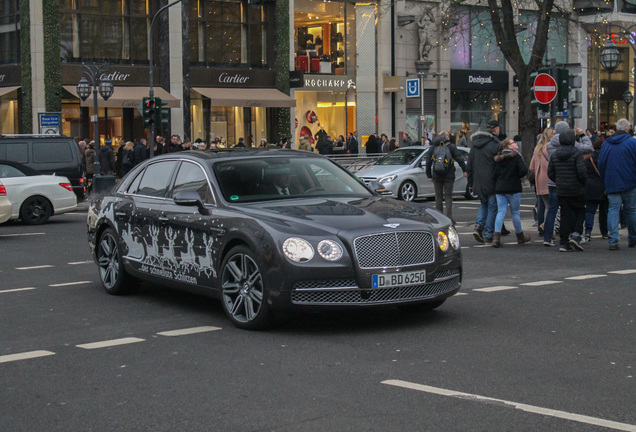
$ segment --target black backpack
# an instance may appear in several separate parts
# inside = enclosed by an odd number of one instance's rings
[[[435,149],[431,158],[432,167],[432,171],[439,176],[445,176],[454,162],[452,156],[451,151],[445,143],[440,143]]]

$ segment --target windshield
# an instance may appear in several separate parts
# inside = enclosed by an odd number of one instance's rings
[[[257,159],[243,159],[219,162],[212,166],[223,195],[228,202],[251,202],[278,199],[285,199],[302,197],[359,196],[368,196],[372,193],[356,178],[343,168],[326,158],[310,158],[269,157]]]
[[[421,148],[413,147],[414,148],[409,147],[408,149],[402,149],[393,151],[376,162],[376,165],[408,165],[412,163],[416,158],[420,156],[425,149]]]

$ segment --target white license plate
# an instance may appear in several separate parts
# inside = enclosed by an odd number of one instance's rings
[[[376,274],[372,275],[372,288],[396,287],[423,284],[426,282],[426,270],[418,270],[416,271],[402,272],[398,273]]]

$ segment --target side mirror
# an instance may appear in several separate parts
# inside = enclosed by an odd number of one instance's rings
[[[192,190],[186,190],[178,192],[174,197],[175,204],[182,206],[196,206],[201,214],[205,215],[209,215],[210,211],[206,208],[199,195],[196,191]]]

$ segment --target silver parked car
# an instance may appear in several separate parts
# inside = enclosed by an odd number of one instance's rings
[[[407,201],[412,201],[417,198],[429,198],[435,196],[434,185],[426,176],[426,160],[425,156],[429,147],[415,146],[410,146],[397,149],[378,160],[375,164],[364,168],[357,172],[357,176],[367,184],[373,181],[381,183],[392,196]],[[476,195],[472,194],[467,185],[467,180],[457,162],[455,162],[456,171],[454,189],[454,194],[461,195],[468,199],[477,199]],[[464,160],[467,164],[470,149],[465,147],[458,147],[464,156]]]

